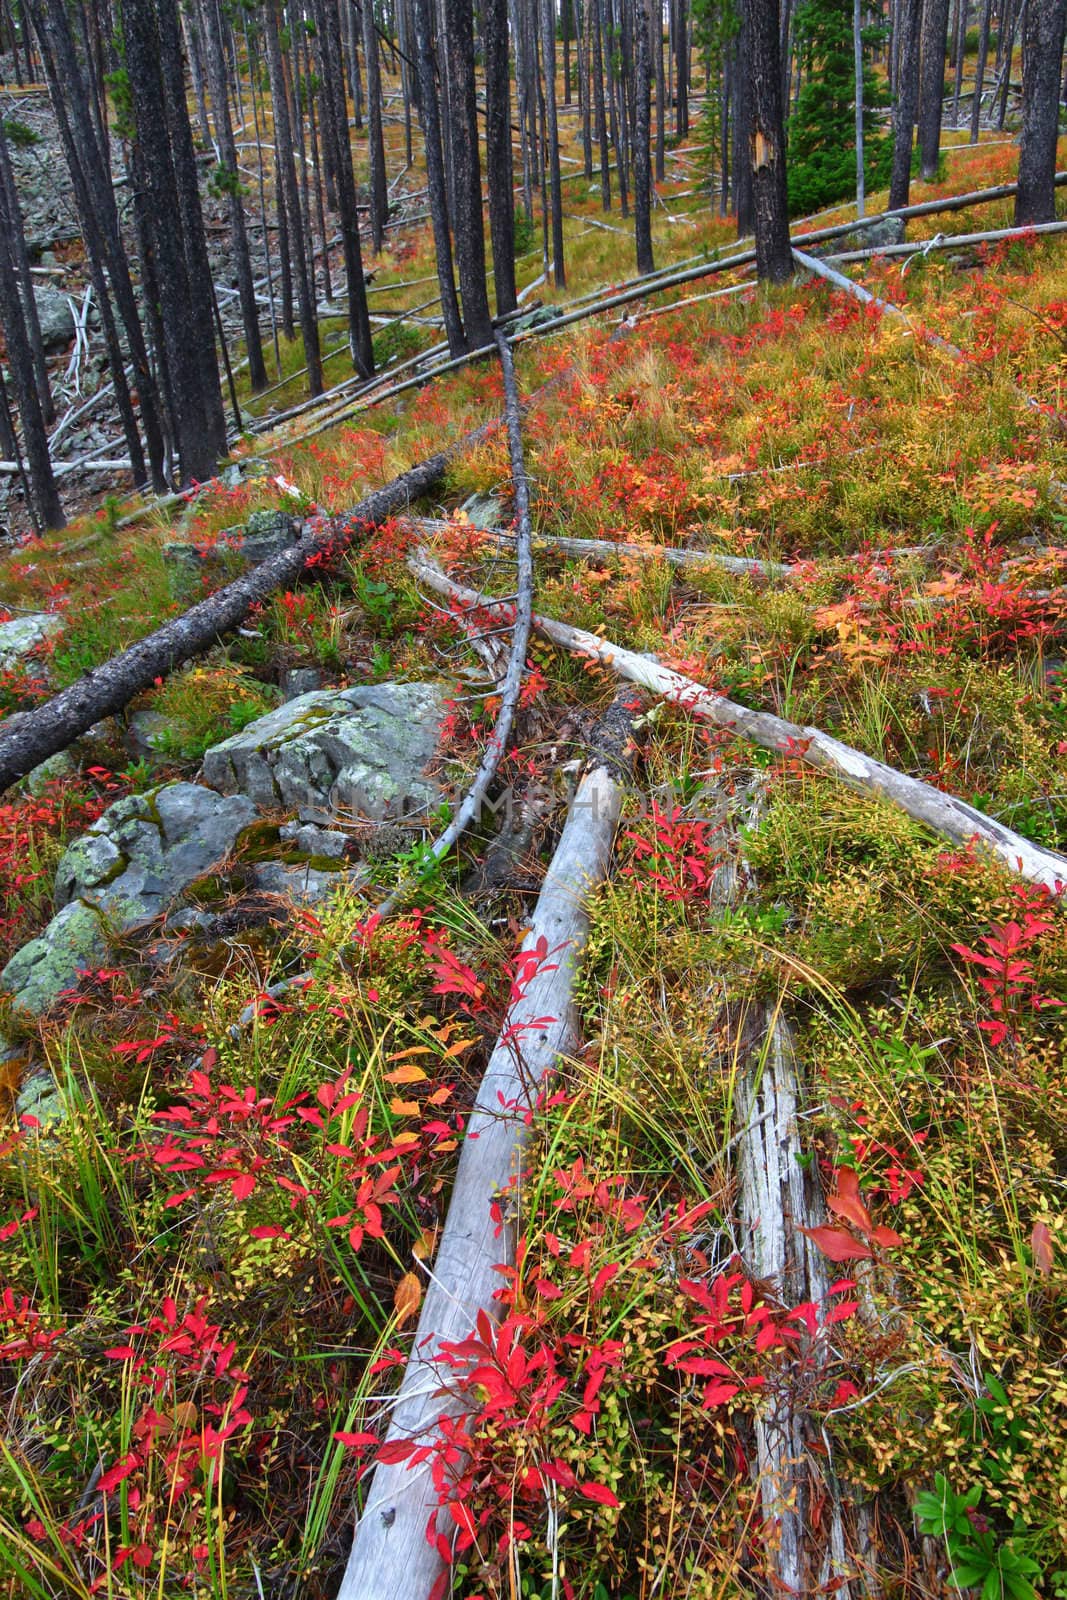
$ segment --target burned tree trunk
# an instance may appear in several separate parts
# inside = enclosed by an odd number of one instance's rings
[[[1060,73],[1067,22],[1067,0],[1028,0],[1024,36],[1023,82],[1023,118],[1014,223],[1018,226],[1051,221],[1055,218],[1054,183],[1058,129]]]
[[[782,99],[778,13],[777,0],[744,0],[744,72],[748,82],[751,110],[749,150],[758,275],[760,279],[782,284],[792,276],[793,266],[789,235],[785,140]]]
[[[496,307],[498,317],[514,310],[517,304],[514,252],[513,166],[510,121],[510,91],[507,0],[484,0],[484,39],[486,106],[486,165]]]
[[[445,0],[447,72],[451,98],[451,130],[455,203],[454,220],[455,248],[465,332],[470,348],[480,348],[492,343],[492,326],[487,295],[477,114],[472,11],[467,0]]]
[[[890,184],[889,207],[892,210],[907,206],[910,188],[912,148],[918,92],[919,42],[922,0],[899,0],[897,13],[898,41],[898,65],[893,112],[893,158]]]

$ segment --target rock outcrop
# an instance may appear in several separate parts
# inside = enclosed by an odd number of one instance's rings
[[[87,832],[68,847],[56,869],[55,900],[60,909],[42,935],[19,950],[0,974],[0,988],[12,993],[16,1008],[34,1014],[44,1013],[76,981],[78,972],[104,963],[109,936],[159,916],[183,889],[229,855],[240,833],[256,816],[255,806],[242,796],[223,797],[200,785],[176,783],[147,794],[127,796],[106,810]]]
[[[400,683],[311,692],[296,697],[208,751],[203,764],[204,780],[223,794],[244,794],[264,809],[295,812],[301,822],[327,823],[339,814],[393,820],[434,805],[440,791],[423,773],[437,747],[445,699],[441,687],[424,683]]]

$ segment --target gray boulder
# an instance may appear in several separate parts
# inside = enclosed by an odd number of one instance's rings
[[[203,779],[224,794],[243,794],[262,808],[297,812],[302,821],[327,822],[340,811],[381,819],[401,816],[434,804],[440,791],[423,773],[437,749],[445,696],[441,686],[422,683],[389,683],[304,694],[276,709],[207,752],[203,766]]]
[[[268,509],[253,512],[244,526],[236,526],[222,530],[215,542],[207,544],[185,539],[170,540],[163,547],[163,559],[178,572],[191,573],[204,566],[235,558],[254,566],[281,552],[299,537],[300,523],[286,512]]]
[[[79,971],[100,965],[107,955],[108,935],[157,916],[192,881],[201,876],[229,853],[241,831],[255,818],[255,807],[240,795],[225,798],[199,785],[178,782],[148,794],[126,796],[110,807],[87,832],[69,846],[58,864],[54,900],[60,909],[42,935],[17,951],[0,975],[0,988],[12,993],[17,1007],[37,1015],[48,1009],[63,991],[73,986]]]
[[[67,296],[54,289],[46,287],[34,287],[34,295],[44,348],[48,352],[55,352],[66,348],[75,336],[75,317],[70,301]]]
[[[347,836],[341,832],[323,829],[312,823],[301,824],[288,823],[282,825],[279,831],[281,840],[288,843],[297,850],[310,857],[318,857],[339,860],[346,854]]]
[[[906,231],[906,218],[891,214],[867,226],[860,227],[826,244],[821,253],[826,254],[869,248],[875,249],[903,243]]]
[[[0,624],[0,670],[8,671],[22,658],[44,643],[62,632],[64,625],[62,617],[48,613],[29,613]]]
[[[282,696],[285,701],[290,701],[302,695],[318,690],[322,683],[322,674],[315,668],[296,668],[286,672],[282,685]]]
[[[277,895],[297,903],[313,903],[326,897],[337,885],[339,873],[319,870],[307,864],[289,864],[278,861],[262,862],[253,868],[252,879],[255,888],[264,893]]]
[[[505,518],[504,504],[496,494],[475,493],[468,497],[460,508],[472,526],[484,530],[491,531],[499,527]]]

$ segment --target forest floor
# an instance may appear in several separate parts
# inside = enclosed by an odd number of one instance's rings
[[[1067,1375],[1064,1370],[1067,916],[1059,899],[791,756],[777,760],[673,706],[641,699],[638,768],[577,983],[583,1048],[560,1067],[535,1116],[517,1269],[501,1278],[507,1350],[482,1372],[454,1593],[600,1600],[774,1592],[774,1539],[756,1478],[758,1417],[783,1394],[807,1419],[808,1531],[816,1541],[839,1493],[850,1515],[845,1566],[858,1592],[935,1596],[957,1585],[1007,1597],[1067,1596]],[[442,818],[378,839],[370,872],[321,903],[243,930],[237,891],[232,939],[178,971],[146,966],[137,934],[42,1020],[2,1016],[20,1050],[0,1070],[7,1124],[0,1169],[0,1573],[8,1596],[332,1596],[445,1210],[462,1125],[517,981],[514,956],[595,720],[615,697],[612,675],[536,641],[516,739],[500,775],[535,821],[505,874],[477,877],[493,828],[475,831],[406,913],[376,926],[373,912]],[[620,324],[598,317],[516,351],[536,533],[639,545],[648,553],[583,560],[537,545],[536,608],[670,665],[737,702],[825,732],[978,807],[1041,845],[1067,852],[1067,541],[1063,537],[1067,258],[1058,240],[1030,239],[847,269],[908,316],[896,321],[815,280],[768,292],[735,275],[674,292],[737,291],[676,309],[658,294]],[[483,751],[496,708],[453,614],[428,600],[403,558],[423,543],[458,581],[505,596],[515,587],[505,553],[459,509],[473,493],[511,505],[507,439],[499,428],[452,465],[429,531],[400,518],[261,607],[251,625],[135,703],[165,718],[163,738],[131,755],[128,723],[100,725],[61,772],[0,805],[0,957],[46,926],[62,849],[114,800],[196,772],[206,748],[275,705],[287,671],[314,667],[331,685],[443,679],[453,697],[443,752],[457,797]],[[496,363],[446,375],[303,441],[278,430],[247,443],[271,471],[121,527],[116,504],[0,561],[3,605],[61,615],[60,638],[0,680],[4,710],[28,709],[223,581],[226,561],[178,589],[162,548],[174,530],[205,546],[260,507],[342,516],[366,491],[502,410]],[[806,1359],[796,1336],[816,1314],[738,1267],[740,1159],[754,1017],[789,1020],[803,1093],[786,1152],[831,1198],[814,1240],[840,1270]],[[568,248],[568,297],[628,276],[632,245],[576,179]],[[674,199],[695,181],[683,149],[655,220],[658,264],[728,246],[731,226]],[[948,153],[943,184],[916,187],[915,200],[1010,180],[1017,148],[996,140]],[[29,1052],[57,1078],[65,1115],[46,1130],[12,1114]],[[375,287],[434,272],[426,229],[390,246]],[[774,577],[666,562],[662,546],[787,563]],[[1008,201],[965,213],[965,232],[1008,225]],[[297,969],[312,975],[298,995],[264,1002],[267,983]],[[721,867],[744,857],[737,898],[718,900]],[[946,225],[932,217],[908,226],[916,245]],[[418,305],[418,284],[388,303]]]

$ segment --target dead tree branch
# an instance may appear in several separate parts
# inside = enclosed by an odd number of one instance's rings
[[[816,728],[799,726],[771,713],[753,710],[716,694],[694,680],[612,642],[565,623],[535,613],[534,628],[562,648],[603,664],[619,675],[727,731],[771,751],[805,763],[859,792],[888,802],[933,831],[964,845],[975,839],[1009,871],[1054,891],[1067,883],[1067,858],[1036,844],[963,801],[860,752]],[[476,606],[498,615],[504,609],[490,597],[450,581],[412,555],[408,562],[423,582],[462,605]]]
[[[497,329],[495,341],[503,372],[506,419],[516,515],[515,552],[518,572],[512,641],[507,669],[500,690],[500,705],[492,733],[474,778],[450,824],[426,850],[421,871],[395,889],[380,909],[382,915],[390,914],[416,888],[427,870],[442,860],[477,817],[508,745],[522,684],[531,629],[533,598],[533,574],[529,490],[523,457],[519,398],[512,355],[505,335]]]

